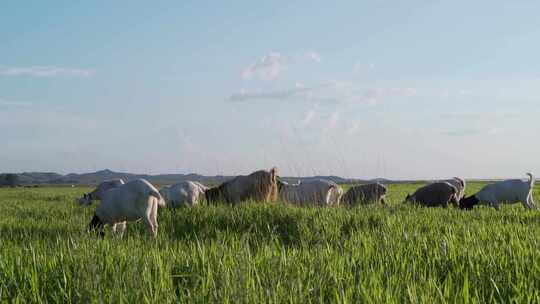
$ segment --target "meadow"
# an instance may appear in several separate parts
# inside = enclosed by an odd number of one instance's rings
[[[419,184],[389,185],[388,206],[363,206],[351,209],[337,208],[297,208],[277,203],[270,205],[244,204],[238,207],[208,206],[159,211],[159,237],[153,240],[142,223],[130,223],[123,239],[118,239],[108,233],[103,241],[85,230],[95,207],[79,207],[73,200],[88,189],[70,188],[0,189],[0,298],[2,302],[74,303],[167,303],[172,302],[207,303],[211,302],[228,303],[433,303],[540,302],[540,211],[527,211],[520,205],[506,206],[500,211],[480,206],[469,212],[451,208],[424,208],[400,204],[406,194],[417,188]],[[471,182],[466,192],[472,193],[483,185]],[[540,202],[537,191],[534,198]]]

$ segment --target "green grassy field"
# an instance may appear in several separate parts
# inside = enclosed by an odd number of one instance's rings
[[[2,301],[37,302],[105,302],[152,303],[179,302],[280,303],[284,302],[393,303],[540,302],[540,211],[525,211],[521,205],[503,207],[500,213],[488,207],[479,207],[469,212],[452,209],[412,207],[400,204],[407,192],[412,192],[418,185],[389,185],[389,206],[367,206],[349,210],[340,208],[297,208],[280,205],[246,205],[234,208],[223,206],[160,211],[158,219],[160,226],[158,239],[151,239],[142,222],[129,224],[124,239],[116,239],[108,234],[103,241],[85,230],[95,207],[84,208],[76,205],[73,199],[88,189],[75,188],[0,189],[0,297]],[[482,184],[470,184],[468,192],[476,191]]]

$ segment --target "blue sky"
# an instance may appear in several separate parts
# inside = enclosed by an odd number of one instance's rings
[[[224,4],[208,1],[86,1],[2,1],[0,7],[0,128],[4,142],[0,151],[0,171],[32,171],[83,172],[106,168],[141,173],[164,173],[241,174],[277,165],[282,175],[332,174],[353,177],[433,178],[457,176],[470,177],[520,177],[526,171],[540,172],[539,116],[540,112],[540,22],[538,1],[380,1],[322,1],[232,1]]]

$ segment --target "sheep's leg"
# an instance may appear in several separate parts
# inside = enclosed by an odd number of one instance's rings
[[[114,235],[119,238],[122,238],[124,232],[126,227],[126,223],[125,221],[123,222],[119,222],[112,225],[111,229]]]
[[[537,209],[537,207],[534,201],[532,192],[530,192],[527,198],[528,205],[530,206],[530,209]]]
[[[150,220],[152,221],[152,225],[154,229],[154,237],[158,236],[157,235],[158,227],[157,217],[158,211],[158,201],[156,200],[155,199],[152,205],[152,208]]]
[[[197,199],[195,195],[191,195],[188,200],[190,205],[189,207],[191,207],[195,206]]]
[[[453,206],[457,208],[458,206],[459,208],[459,198],[458,200],[457,194],[453,195],[452,196],[450,199],[450,202]]]
[[[119,228],[118,232],[118,236],[119,238],[123,238],[124,233],[126,229],[126,221],[123,222],[117,224],[118,229]]]
[[[97,230],[101,238],[104,238],[105,234],[103,230],[104,230],[104,224],[101,220],[97,215],[94,215],[94,216],[89,224],[88,229],[90,231],[95,231]]]
[[[151,200],[153,201],[149,201],[148,209],[147,210],[145,215],[144,220],[150,233],[151,233],[154,238],[157,237],[157,210],[158,206],[157,201]]]
[[[520,201],[525,209],[530,209],[532,208],[529,203],[529,197],[525,198],[527,199],[521,199]]]
[[[144,217],[144,221],[149,231],[152,235],[154,238],[156,235],[155,229],[152,222],[152,221],[150,217],[150,212],[148,212],[148,214]]]

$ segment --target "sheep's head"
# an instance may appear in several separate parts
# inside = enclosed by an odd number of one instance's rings
[[[222,193],[221,186],[219,186],[217,187],[209,188],[204,192],[205,198],[208,204],[215,204],[223,199]]]
[[[387,189],[384,185],[380,184],[377,184],[377,189],[379,194],[382,195],[386,195],[387,193]]]
[[[289,184],[285,181],[281,180],[282,179],[278,177],[277,180],[277,188],[278,192],[282,192],[281,191],[283,188],[284,187],[288,185]]]
[[[459,206],[461,209],[465,209],[469,210],[473,209],[473,207],[479,203],[479,201],[474,195],[470,195],[472,196],[462,198],[459,202]]]

